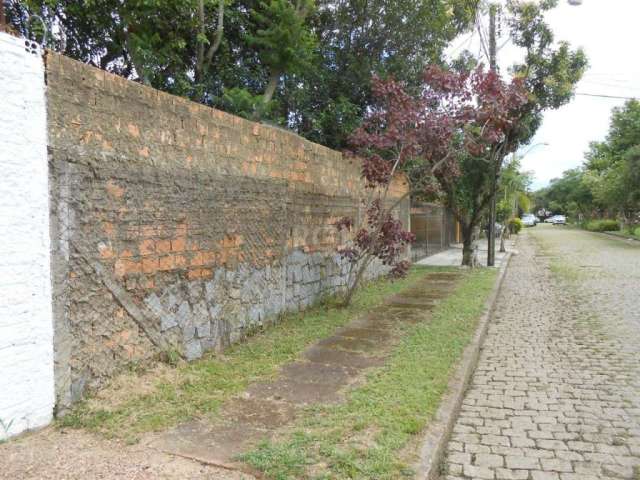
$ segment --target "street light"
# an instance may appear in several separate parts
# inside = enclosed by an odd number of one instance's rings
[[[550,144],[546,142],[539,142],[541,143],[537,143],[529,147],[524,153],[520,155],[520,158],[523,158],[535,148],[541,146],[549,146]]]

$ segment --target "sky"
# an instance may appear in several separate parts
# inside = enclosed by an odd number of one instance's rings
[[[553,30],[557,41],[566,40],[574,47],[580,46],[584,49],[589,61],[589,68],[575,90],[582,93],[640,98],[640,56],[638,52],[640,33],[640,0],[583,0],[580,6],[570,6],[567,0],[559,0],[559,6],[546,14],[546,18]],[[551,179],[560,177],[563,171],[581,165],[590,142],[603,140],[607,134],[612,107],[623,105],[625,100],[576,95],[570,103],[557,110],[545,112],[543,123],[530,145],[521,148],[523,170],[534,172],[534,182],[532,186],[533,190],[546,186]],[[498,60],[503,73],[522,53],[508,43],[498,53]],[[467,34],[453,42],[452,50],[468,48],[476,54],[479,47],[478,39]]]

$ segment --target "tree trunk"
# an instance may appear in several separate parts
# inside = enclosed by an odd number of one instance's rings
[[[473,267],[473,257],[474,253],[473,236],[473,227],[463,225],[461,229],[463,237],[463,253],[462,266],[466,266]]]
[[[372,258],[371,256],[367,256],[363,259],[361,264],[357,266],[356,273],[353,281],[351,285],[347,285],[347,291],[342,303],[343,307],[349,306],[353,298],[353,296],[359,285],[367,269]],[[350,279],[350,274],[347,280],[348,282]]]
[[[273,71],[271,74],[263,96],[263,103],[268,104],[272,99],[275,93],[276,89],[278,85],[280,74],[278,71]]]
[[[264,113],[264,109],[272,99],[274,95],[278,85],[279,80],[281,75],[279,71],[273,70],[269,76],[269,80],[264,92],[262,99],[262,108],[256,108],[253,113],[252,120],[256,121],[260,121],[263,113]]]

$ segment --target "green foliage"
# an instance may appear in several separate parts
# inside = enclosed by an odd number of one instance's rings
[[[530,94],[530,101],[523,111],[523,119],[513,137],[519,144],[526,144],[533,136],[541,124],[543,112],[549,109],[556,109],[570,101],[574,93],[575,86],[581,78],[588,65],[587,58],[582,49],[572,50],[567,42],[560,42],[556,47],[553,32],[544,20],[544,12],[552,8],[558,3],[554,0],[548,0],[539,2],[508,2],[509,16],[507,20],[510,30],[513,43],[526,51],[524,61],[513,66],[512,71],[515,75],[524,78],[526,87]]]
[[[566,214],[575,217],[586,217],[590,216],[593,206],[593,193],[589,185],[589,179],[582,168],[576,168],[565,171],[561,178],[551,180],[550,184],[547,188],[539,190],[535,195],[535,201],[536,209],[543,208],[557,214]]]
[[[547,207],[555,213],[565,213],[580,215],[586,218],[602,216],[619,216],[628,225],[633,225],[640,208],[640,102],[631,99],[624,106],[613,109],[609,132],[604,142],[592,142],[583,166],[578,168],[566,171],[561,178],[553,180],[548,188],[536,193],[536,202],[539,207]]]
[[[638,227],[634,229],[633,234],[635,236],[639,238],[640,238],[640,227]]]
[[[585,224],[585,228],[590,231],[596,232],[615,231],[619,231],[619,225],[618,221],[610,219],[604,219],[600,220],[596,220],[590,221]]]
[[[553,33],[544,18],[545,11],[554,6],[554,1],[536,2],[507,2],[506,17],[512,42],[524,51],[524,58],[510,69],[517,82],[522,82],[528,95],[526,102],[518,107],[515,119],[506,131],[506,136],[496,148],[487,149],[479,155],[472,155],[460,162],[459,175],[454,185],[447,194],[446,202],[455,214],[462,227],[464,245],[470,245],[473,230],[487,212],[495,179],[500,177],[504,169],[505,157],[530,141],[541,124],[542,116],[546,110],[558,108],[569,101],[587,65],[586,57],[581,49],[572,50],[566,42],[555,43]],[[518,197],[512,201],[523,203],[519,207],[524,209],[530,203],[525,191],[509,191],[510,196]],[[505,214],[504,204],[501,213]]]
[[[517,234],[522,230],[523,226],[522,220],[521,219],[517,217],[512,217],[514,218],[510,218],[508,222],[508,226],[510,233]]]
[[[291,129],[311,140],[335,148],[346,148],[348,135],[356,128],[372,104],[371,75],[393,76],[415,90],[419,84],[424,66],[430,62],[439,63],[447,43],[473,24],[478,0],[375,0],[363,1],[295,0],[224,0],[223,33],[219,47],[209,62],[200,60],[217,39],[220,0],[85,0],[5,0],[9,22],[22,34],[40,37],[39,22],[26,20],[29,13],[41,16],[49,27],[59,25],[66,32],[66,55],[125,77],[143,82],[165,91],[251,118],[259,118]],[[63,42],[59,36],[50,36],[49,46],[60,50]],[[199,5],[202,1],[204,22],[200,22]]]
[[[512,159],[504,166],[499,179],[498,190],[498,198],[500,198],[497,208],[497,220],[503,222],[513,216],[517,216],[522,211],[529,211],[531,207],[531,200],[529,196],[529,189],[532,182],[532,176],[531,172],[525,172],[521,171],[521,166],[520,159],[514,155]]]
[[[585,174],[596,205],[604,210],[618,214],[630,222],[635,214],[640,210],[640,103],[636,100],[630,100],[622,107],[613,108],[611,123],[608,135],[605,142],[595,142],[591,144],[590,149],[586,157]]]
[[[318,40],[318,52],[314,66],[301,75],[287,80],[282,95],[290,100],[290,126],[308,139],[338,149],[347,148],[350,134],[373,104],[371,85],[372,73],[384,79],[391,77],[405,84],[409,92],[417,92],[420,86],[425,65],[442,62],[442,51],[458,34],[473,26],[478,0],[450,0],[444,1],[422,0],[350,0],[338,2],[319,0],[316,12],[310,19]],[[301,82],[306,88],[298,88]]]
[[[232,88],[225,91],[222,97],[220,104],[225,111],[250,119],[256,116],[262,117],[269,116],[275,106],[273,101],[265,103],[262,95],[254,95],[245,88]]]
[[[247,40],[250,46],[255,48],[263,64],[270,69],[282,73],[296,74],[309,67],[312,59],[313,50],[317,47],[315,37],[305,22],[306,17],[314,7],[313,0],[298,0],[295,4],[288,0],[271,0],[259,2],[258,7],[251,12],[252,19],[255,25],[255,31],[247,34]]]

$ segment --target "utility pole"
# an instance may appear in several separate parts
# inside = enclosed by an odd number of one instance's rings
[[[5,10],[4,1],[0,0],[0,32],[5,31],[6,28],[7,30],[6,23]]]
[[[492,169],[490,210],[488,232],[488,243],[487,266],[495,266],[495,234],[496,212],[496,201],[497,179],[498,172],[496,166],[491,164],[490,168]],[[490,69],[495,72],[497,68],[496,23],[497,6],[490,3],[489,10],[489,57]]]

